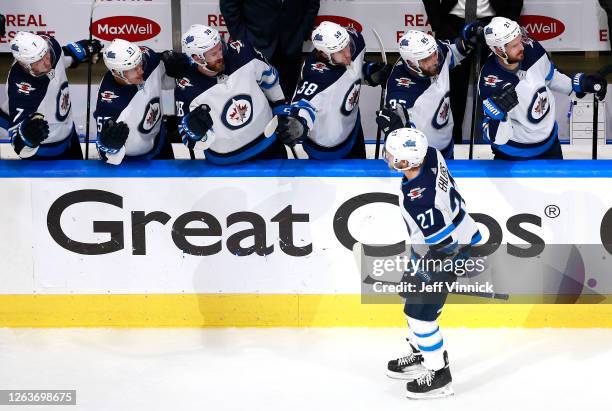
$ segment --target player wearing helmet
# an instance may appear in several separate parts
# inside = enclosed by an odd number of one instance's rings
[[[68,44],[64,48],[52,37],[41,36],[28,32],[18,32],[11,42],[10,48],[15,61],[9,71],[6,90],[7,94],[4,110],[9,116],[9,133],[12,145],[19,157],[33,159],[58,159],[62,158],[83,159],[82,154],[72,115],[68,83],[65,71],[66,67],[74,67],[90,58],[95,58],[101,49],[101,45],[97,40],[91,41],[83,40]]]
[[[433,286],[451,281],[453,272],[438,271],[428,268],[434,266],[442,267],[442,264],[429,264],[429,261],[445,261],[468,258],[470,248],[482,239],[475,222],[467,212],[465,203],[441,153],[436,149],[429,146],[426,136],[419,130],[412,128],[400,128],[391,132],[386,138],[383,155],[390,168],[402,173],[400,208],[410,236],[412,268],[404,274],[403,282],[411,284],[415,292],[402,294],[405,299],[404,311],[410,331],[408,355],[389,362],[387,368],[388,376],[407,380],[407,396],[411,398],[427,398],[448,396],[453,393],[451,386],[452,379],[444,343],[437,320],[447,297],[446,287],[441,287],[438,293],[420,293],[425,284]]]
[[[142,47],[122,39],[114,39],[103,51],[104,62],[109,71],[105,75],[100,84],[94,116],[97,124],[97,147],[101,158],[108,163],[116,165],[126,160],[170,159],[174,158],[171,145],[167,138],[167,128],[163,118],[163,109],[161,95],[162,89],[170,90],[174,89],[174,79],[167,76],[168,71],[178,70],[182,60],[184,67],[188,65],[185,57],[168,52],[160,54],[146,47]]]
[[[496,17],[485,27],[484,34],[486,43],[492,52],[483,66],[480,76],[479,87],[484,113],[482,126],[484,138],[490,142],[496,159],[520,160],[537,158],[542,159],[562,159],[562,152],[557,133],[558,126],[555,120],[555,99],[552,91],[569,95],[574,92],[580,95],[587,93],[597,93],[600,99],[605,98],[607,83],[602,76],[579,73],[570,77],[558,71],[546,52],[540,44],[526,35],[517,22],[501,17]]]
[[[362,84],[377,86],[385,82],[391,67],[382,63],[365,61],[365,42],[361,34],[351,29],[347,29],[335,23],[324,21],[312,32],[312,41],[315,49],[306,59],[302,68],[301,77],[290,106],[284,107],[284,111],[278,117],[277,131],[284,143],[292,145],[303,139],[303,148],[310,158],[317,159],[365,158],[365,147],[358,103]]]
[[[236,41],[226,44],[215,29],[204,25],[194,25],[183,35],[182,42],[183,53],[189,57],[193,65],[176,78],[175,97],[180,132],[183,142],[189,147],[204,151],[206,160],[214,164],[223,165],[235,164],[249,159],[270,159],[287,158],[286,150],[274,132],[264,133],[267,125],[273,118],[272,107],[281,104],[285,99],[279,84],[278,73],[255,48],[246,42]]]
[[[431,146],[441,151],[446,159],[453,159],[453,114],[451,110],[449,72],[458,65],[474,49],[481,29],[481,24],[477,22],[465,26],[462,37],[457,39],[454,44],[438,41],[424,31],[408,30],[398,42],[400,57],[391,74],[387,83],[387,91],[386,108],[378,113],[377,122],[385,134],[399,127],[411,126],[424,131],[427,135]]]

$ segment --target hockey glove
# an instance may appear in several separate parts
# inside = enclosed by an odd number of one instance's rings
[[[49,131],[49,126],[43,115],[39,113],[34,113],[27,118],[22,122],[20,124],[18,128],[18,132],[21,139],[25,145],[31,148],[36,148],[48,137]]]
[[[166,50],[161,55],[161,60],[163,61],[165,69],[167,75],[175,78],[180,76],[190,68],[190,63],[189,59],[186,54],[174,52],[170,50]]]
[[[574,75],[572,82],[573,91],[575,91],[578,98],[583,98],[588,93],[595,93],[600,101],[605,98],[607,90],[607,80],[598,74],[588,75],[581,73]]]
[[[64,53],[73,59],[70,68],[75,68],[81,63],[86,61],[90,58],[92,59],[92,63],[96,63],[102,48],[102,44],[96,39],[90,40],[79,40],[79,41],[67,44],[63,49]]]
[[[114,122],[111,118],[105,122],[101,132],[100,132],[97,144],[99,150],[105,153],[112,154],[117,154],[125,144],[129,135],[129,129],[126,123],[122,122]]]
[[[508,83],[504,87],[503,91],[484,100],[483,105],[484,114],[489,118],[500,121],[505,120],[508,112],[518,105],[518,97],[514,85]]]
[[[282,143],[293,147],[299,141],[304,139],[309,131],[305,120],[298,116],[294,115],[287,116],[278,116],[278,125],[276,129],[277,136]]]
[[[392,65],[381,62],[370,62],[366,64],[366,80],[368,84],[373,86],[380,85],[386,83],[389,76],[393,67]]]
[[[203,145],[197,143],[206,143],[208,139],[207,132],[212,129],[213,121],[210,112],[210,107],[203,103],[190,113],[183,117],[179,125],[179,129],[183,142],[188,148],[193,149],[195,148],[202,149],[206,148],[199,148]]]
[[[479,42],[484,42],[483,33],[484,28],[485,24],[483,22],[477,20],[477,21],[465,25],[462,31],[461,37],[466,48],[466,49],[470,50],[477,46]]]
[[[400,118],[392,109],[388,108],[384,108],[384,109],[376,112],[376,123],[384,133],[386,135],[393,131],[404,127],[404,123],[402,122]]]

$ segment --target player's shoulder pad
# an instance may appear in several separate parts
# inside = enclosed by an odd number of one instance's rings
[[[116,118],[127,105],[137,91],[137,88],[132,86],[122,86],[115,81],[110,71],[108,71],[104,76],[100,84],[97,97],[96,111],[95,116],[98,117],[109,117]]]
[[[404,195],[403,201],[406,208],[417,206],[429,207],[435,205],[437,172],[438,172],[437,150],[429,146],[427,151],[420,174],[415,178],[409,181],[403,179],[402,186],[402,191]]]
[[[296,94],[294,101],[297,101],[304,97],[307,100],[311,100],[315,95],[320,93],[335,83],[338,79],[345,72],[344,68],[337,67],[317,60],[313,51],[305,60],[302,70],[301,82],[298,85],[298,90],[304,82],[313,83],[317,84],[316,93],[307,95]]]
[[[357,31],[354,27],[347,27],[346,29],[354,44],[355,48],[353,55],[353,59],[354,58],[362,52],[366,47],[365,40],[361,32]]]
[[[481,70],[479,77],[479,89],[482,98],[486,98],[491,95],[499,93],[506,84],[509,83],[516,85],[520,80],[516,75],[504,69],[496,60],[496,56],[492,53],[487,59]]]
[[[55,68],[60,59],[63,55],[63,50],[61,46],[57,40],[54,37],[45,35],[41,35],[41,37],[45,39],[47,41],[53,52],[53,54],[52,54],[54,58],[53,62],[52,67]]]
[[[548,60],[548,54],[546,51],[538,41],[525,36],[523,39],[524,51],[524,59],[521,65],[521,70],[527,70],[536,63],[545,55]]]
[[[48,76],[33,77],[28,73],[16,62],[11,66],[7,80],[9,105],[22,108],[36,108],[45,96],[49,81]]]
[[[387,81],[387,100],[394,99],[401,99],[405,101],[404,105],[408,108],[413,107],[417,99],[433,84],[429,80],[424,81],[420,81],[412,76],[405,64],[402,62],[395,65]]]
[[[440,66],[444,63],[449,56],[449,54],[451,58],[454,58],[450,47],[450,42],[446,41],[443,41],[436,39],[436,43],[438,47],[442,52],[442,58],[443,58],[441,62],[439,62]]]
[[[140,49],[143,55],[143,59],[145,63],[144,68],[145,66],[144,77],[145,81],[151,74],[159,65],[161,61],[161,57],[159,53],[156,52],[148,47],[144,46],[140,46]]]

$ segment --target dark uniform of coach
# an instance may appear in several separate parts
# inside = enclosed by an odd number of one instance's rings
[[[495,16],[505,17],[518,22],[523,6],[523,0],[422,0],[431,26],[437,39],[452,40],[461,35],[462,30],[468,20],[475,17],[487,24]],[[467,94],[471,65],[471,56],[450,72],[451,108],[454,120],[453,136],[456,143],[460,143],[462,136],[462,125],[465,111]],[[489,51],[487,47],[483,47],[483,56],[489,55]]]
[[[296,86],[301,67],[302,47],[304,40],[308,39],[313,28],[314,20],[318,13],[320,0],[220,0],[220,9],[232,39],[248,41],[264,54],[267,59],[279,72],[281,86],[287,98],[291,98]]]

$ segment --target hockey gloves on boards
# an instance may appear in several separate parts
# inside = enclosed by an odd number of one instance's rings
[[[489,118],[500,121],[506,120],[508,112],[518,105],[518,97],[514,85],[508,83],[503,88],[501,92],[484,100],[483,104],[484,114]]]
[[[19,124],[16,130],[20,138],[27,147],[36,148],[49,136],[49,126],[43,115],[39,113],[33,113]]]
[[[274,133],[276,133],[278,139],[284,144],[291,146],[295,146],[295,144],[304,139],[308,134],[309,129],[305,120],[299,116],[299,108],[286,105],[275,107],[274,112],[276,114],[265,128],[264,135],[269,138]]]
[[[70,43],[63,47],[63,50],[66,55],[72,58],[72,62],[69,68],[75,68],[81,63],[86,61],[90,58],[92,58],[92,63],[96,63],[103,47],[100,41],[94,39],[92,40],[80,40],[76,42]]]
[[[102,152],[110,154],[117,154],[125,144],[129,135],[129,128],[125,122],[116,122],[110,119],[104,123],[97,142],[98,148]]]
[[[578,98],[583,98],[588,93],[595,93],[597,97],[600,101],[606,98],[607,86],[607,80],[599,74],[589,75],[582,73],[575,74],[572,79],[572,88]]]
[[[188,114],[183,117],[179,125],[179,130],[184,144],[191,149],[205,150],[209,148],[213,141],[214,135],[212,132],[213,121],[210,112],[210,108],[207,104],[202,104]]]

